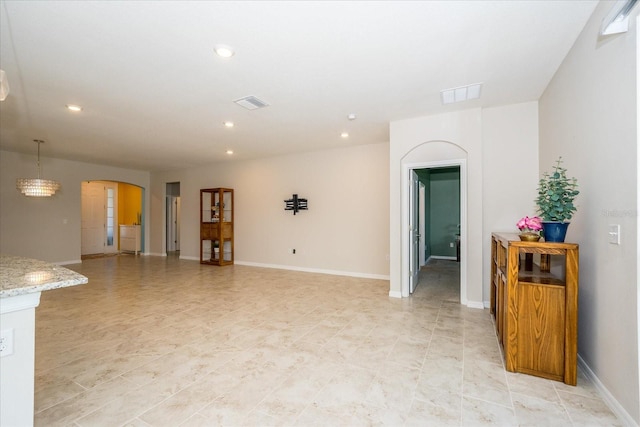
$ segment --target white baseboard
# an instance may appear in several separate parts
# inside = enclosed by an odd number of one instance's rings
[[[483,302],[481,301],[466,301],[465,305],[470,308],[480,309],[484,309],[485,307]]]
[[[255,267],[279,269],[315,273],[343,276],[362,278],[381,280],[390,280],[390,276],[386,275],[379,275],[366,273],[350,272],[342,271],[311,268],[282,265],[267,264],[243,261],[235,261],[234,263],[238,265],[252,266]]]
[[[586,363],[578,353],[577,360],[578,358],[578,365],[583,371],[588,378],[595,386],[603,400],[612,411],[623,423],[626,427],[639,427],[639,425],[608,390]]]
[[[381,280],[390,280],[390,276],[386,275],[379,275],[366,273],[350,272],[334,270],[319,269],[281,265],[259,263],[235,260],[234,264],[240,265],[287,270],[326,274],[344,276],[362,278]],[[199,257],[180,255],[179,260],[187,260],[200,261]],[[162,256],[167,257],[166,253],[159,254],[155,253],[151,253],[152,256]]]
[[[402,293],[399,291],[389,291],[389,297],[396,298],[402,298]]]
[[[156,256],[165,257],[167,256],[166,252],[164,253],[156,253],[148,252],[150,253],[145,253],[141,255],[150,256]]]
[[[54,264],[62,266],[66,265],[77,264],[81,264],[82,262],[82,260],[72,260],[68,261],[64,261],[52,263]]]
[[[484,301],[483,304],[484,304],[484,308],[490,308],[490,301]]]
[[[449,260],[453,260],[453,261],[457,260],[457,257],[447,256],[442,256],[432,255],[428,258],[431,259],[436,259]]]

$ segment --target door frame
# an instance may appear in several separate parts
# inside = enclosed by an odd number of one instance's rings
[[[410,173],[410,182],[409,213],[409,226],[410,244],[409,257],[410,261],[409,288],[409,295],[414,292],[419,280],[420,264],[420,246],[419,215],[419,190],[420,180],[414,168]]]
[[[411,243],[409,222],[411,213],[411,183],[413,170],[446,167],[460,167],[460,301],[462,305],[467,305],[467,230],[468,206],[467,165],[466,158],[425,162],[409,163],[403,165],[402,175],[404,182],[402,186],[401,197],[401,291],[402,297],[408,297],[410,293],[410,268],[412,260],[410,256],[410,247]]]
[[[181,241],[181,206],[182,204],[180,191],[181,185],[181,181],[171,181],[169,182],[164,182],[164,195],[165,201],[163,205],[163,223],[164,223],[162,235],[162,249],[161,256],[167,256],[168,254],[170,234],[169,227],[170,227],[169,222],[172,216],[171,209],[169,205],[169,201],[173,196],[177,201],[177,206],[176,219],[177,223],[176,228],[177,246],[176,251],[180,251]],[[191,257],[185,257],[181,254],[179,259],[192,259],[199,260],[199,258]]]

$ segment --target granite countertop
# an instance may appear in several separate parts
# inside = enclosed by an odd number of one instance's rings
[[[82,284],[88,283],[87,277],[58,265],[39,260],[15,256],[0,254],[0,298],[5,298]]]

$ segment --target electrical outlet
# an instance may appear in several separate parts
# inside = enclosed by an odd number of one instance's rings
[[[452,248],[454,247],[454,243],[452,242],[451,241],[449,247]]]
[[[14,329],[6,329],[0,331],[0,357],[8,356],[13,354],[13,341]]]

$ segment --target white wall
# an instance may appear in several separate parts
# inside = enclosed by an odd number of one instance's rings
[[[532,203],[537,177],[537,103],[527,103],[487,109],[475,109],[391,122],[390,165],[390,222],[391,280],[390,291],[391,295],[400,295],[404,278],[402,271],[402,237],[401,233],[403,192],[407,189],[401,174],[405,164],[466,158],[467,176],[467,213],[466,236],[462,235],[462,277],[466,276],[466,299],[463,303],[476,307],[483,306],[489,295],[488,280],[489,257],[484,255],[490,248],[490,232],[508,230],[517,231],[515,224],[520,217],[532,213]],[[531,153],[531,161],[522,164],[518,161],[523,154]]]
[[[538,102],[529,102],[519,104],[483,109],[482,117],[483,123],[483,240],[483,286],[485,306],[489,303],[491,281],[490,276],[490,234],[495,231],[518,232],[516,222],[526,215],[531,216],[536,215],[535,199],[537,195],[538,173]]]
[[[578,207],[568,231],[567,240],[580,243],[580,273],[578,347],[579,355],[626,413],[636,424],[640,424],[640,407],[638,361],[638,322],[637,243],[638,227],[637,196],[637,120],[636,25],[635,16],[631,18],[629,32],[604,38],[598,38],[599,24],[612,6],[609,1],[599,4],[585,28],[554,77],[540,100],[540,171],[548,171],[558,156],[562,156],[569,175],[578,178],[581,193],[577,200]],[[608,243],[608,224],[621,224],[621,242],[619,246]]]
[[[113,167],[59,159],[41,157],[42,178],[59,180],[63,188],[50,198],[34,198],[26,197],[16,190],[16,178],[37,178],[36,156],[0,150],[0,252],[58,263],[81,262],[81,182],[88,180],[111,180],[131,183],[149,189],[150,177],[148,172]],[[148,207],[149,197],[147,193],[145,202]],[[149,218],[147,209],[146,223]]]
[[[239,162],[231,161],[188,170],[152,173],[152,231],[151,250],[158,255],[165,252],[164,211],[165,183],[180,182],[182,207],[181,238],[181,257],[199,259],[199,189],[204,188],[227,187],[234,189],[235,208],[235,259],[237,263],[243,263],[382,278],[388,278],[389,230],[388,204],[389,198],[388,143],[352,147]],[[291,211],[284,211],[284,200],[291,198],[294,193],[308,200],[309,210],[300,212],[294,216]],[[295,256],[288,251],[292,248],[296,249]]]

